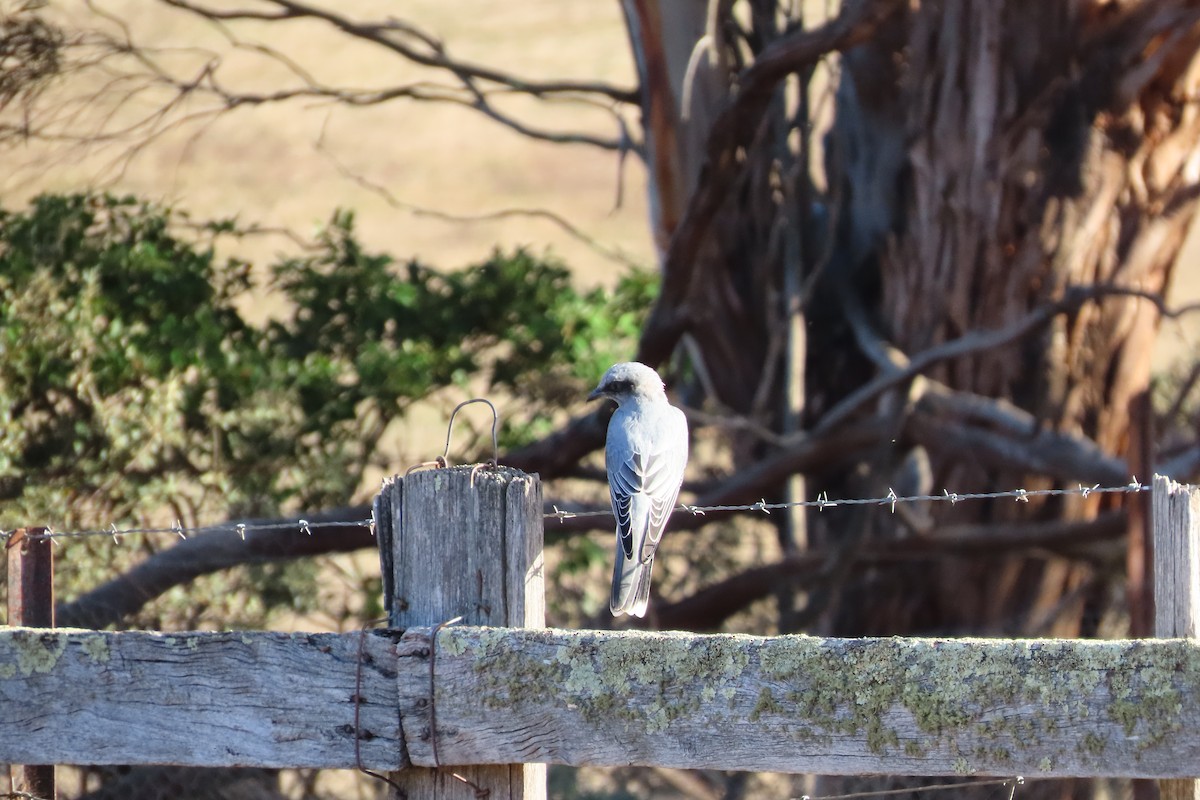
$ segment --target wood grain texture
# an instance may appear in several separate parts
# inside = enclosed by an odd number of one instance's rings
[[[1162,638],[1180,637],[1195,640],[1197,636],[1197,621],[1200,617],[1200,492],[1194,486],[1183,486],[1165,477],[1156,475],[1152,487],[1152,516],[1155,635]],[[1164,780],[1159,782],[1160,800],[1200,800],[1200,782],[1193,780]]]
[[[534,478],[513,470],[473,470],[468,467],[419,471],[390,483],[394,552],[391,557],[396,595],[392,627],[429,626],[460,616],[471,625],[524,625],[524,601],[516,596],[517,577],[507,578],[504,571],[510,556],[524,551],[525,543],[517,544],[537,529],[539,553],[542,515],[540,486]],[[509,492],[537,502],[527,502],[523,509],[536,521],[518,525],[519,513],[510,510]],[[520,585],[524,585],[526,569],[518,569]],[[521,508],[516,495],[511,502]]]
[[[428,676],[428,655],[436,650],[436,725],[428,705],[409,707],[407,724],[436,732],[441,763],[536,761],[574,765],[633,765],[837,774],[1166,777],[1200,773],[1200,706],[1200,646],[1186,641],[835,639],[548,630],[528,631],[456,627],[441,629],[434,649],[425,630],[409,629],[400,645],[401,669]],[[414,764],[429,756],[413,749]]]
[[[1200,618],[1200,514],[1200,494],[1195,487],[1181,485],[1163,476],[1155,476],[1153,483],[1154,588],[1155,602],[1155,635],[1161,638],[1197,638],[1197,622]]]
[[[386,483],[383,492],[389,496],[376,502],[376,510],[382,515],[380,545],[392,550],[380,559],[391,570],[394,598],[384,600],[395,627],[423,626],[427,629],[460,616],[468,624],[516,627],[544,625],[544,605],[542,568],[543,514],[540,480],[504,466],[496,470],[460,467],[421,471]],[[473,800],[476,786],[489,791],[493,800],[545,797],[546,782],[544,765],[488,761],[499,766],[468,766],[447,770],[432,769],[445,761],[431,735],[429,695],[436,676],[430,671],[430,646],[427,641],[413,648],[400,647],[399,705],[407,755],[413,764],[431,769],[407,769],[391,776],[412,797]]]
[[[487,780],[493,796],[530,796],[540,785],[517,771],[519,762],[812,772],[824,774],[1094,776],[1194,778],[1200,770],[1200,647],[1190,640],[1135,640],[839,639],[453,627],[440,629],[435,647],[428,626],[410,628],[397,643],[394,632],[371,632],[365,640],[361,718],[363,763],[377,769],[400,769],[396,686],[413,764],[430,767],[435,730],[441,770],[413,768],[393,775],[417,775],[422,789],[448,796],[474,796],[453,774]],[[111,764],[353,768],[353,693],[359,634],[199,633],[177,634],[0,629],[0,761]]]
[[[27,763],[354,768],[355,764],[355,695],[359,634],[294,634],[255,632],[201,633],[101,632],[0,628],[0,762]],[[376,769],[399,769],[400,733],[396,705],[394,644],[386,633],[374,631],[365,636],[359,729],[363,765]]]

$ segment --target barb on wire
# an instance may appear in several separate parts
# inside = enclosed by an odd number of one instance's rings
[[[851,498],[830,500],[826,492],[821,492],[815,500],[768,503],[763,498],[753,504],[700,506],[681,504],[675,508],[674,512],[685,511],[697,516],[710,512],[755,512],[767,514],[774,510],[797,508],[816,508],[821,511],[840,506],[873,505],[888,506],[894,514],[897,503],[948,502],[952,504],[972,500],[1011,498],[1018,502],[1028,503],[1031,498],[1070,495],[1086,497],[1092,494],[1148,492],[1151,486],[1142,484],[1134,477],[1129,483],[1121,486],[1103,487],[1097,484],[1089,487],[1081,485],[1076,488],[1046,489],[1029,490],[1022,488],[1003,491],[960,493],[943,490],[942,494],[932,494],[901,496],[891,489],[883,497],[869,498]],[[570,511],[559,509],[556,504],[549,513],[544,514],[544,518],[562,520],[580,517],[591,517],[611,515],[612,511],[602,510]]]

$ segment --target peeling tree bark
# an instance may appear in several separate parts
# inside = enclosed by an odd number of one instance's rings
[[[904,23],[849,54],[838,109],[840,153],[845,195],[842,233],[856,287],[879,283],[879,331],[904,352],[918,352],[973,330],[1001,328],[1080,284],[1112,284],[1162,295],[1193,215],[1200,176],[1200,121],[1192,98],[1200,85],[1200,11],[1193,2],[1098,3],[932,2],[905,16]],[[1153,304],[1136,298],[1110,297],[1056,319],[1038,336],[938,365],[928,373],[952,388],[1008,401],[1033,414],[1040,429],[1089,437],[1108,455],[1130,458],[1130,408],[1149,386],[1150,353],[1161,317]],[[1035,632],[1028,627],[1043,619],[1054,636],[1087,634],[1082,615],[1091,571],[1078,565],[1010,563],[965,570],[949,564],[938,580],[907,587],[902,611],[887,613],[885,598],[848,609],[842,624],[891,631],[975,629]],[[935,484],[966,488],[1053,485],[1021,471],[981,467],[972,452],[933,445]],[[943,509],[942,523],[984,519],[1089,518],[1102,510],[1099,496],[1076,502],[1030,506],[1003,504]],[[1074,592],[1080,600],[1064,610],[1062,600]]]

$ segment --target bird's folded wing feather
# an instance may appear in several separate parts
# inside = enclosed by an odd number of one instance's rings
[[[634,547],[640,545],[639,560],[643,562],[652,557],[661,539],[664,528],[678,497],[687,452],[680,457],[670,451],[651,454],[632,452],[617,465],[610,465],[609,477],[612,508],[617,521],[617,530],[626,558],[634,558]],[[645,511],[638,515],[642,519],[634,519],[634,497],[641,494],[649,501],[648,518]],[[640,543],[635,543],[636,536],[643,528],[646,534]]]

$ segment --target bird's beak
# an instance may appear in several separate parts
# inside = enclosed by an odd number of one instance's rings
[[[587,397],[587,401],[591,402],[592,401],[599,399],[605,396],[602,390],[602,387],[596,387]]]

